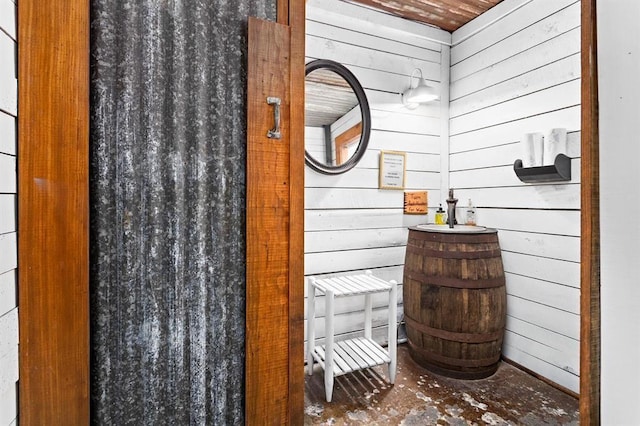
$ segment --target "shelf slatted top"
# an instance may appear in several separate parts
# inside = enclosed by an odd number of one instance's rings
[[[387,282],[370,274],[360,274],[356,275],[329,278],[317,279],[312,280],[313,285],[322,293],[326,293],[328,290],[333,291],[335,297],[373,293],[391,290],[391,285]]]

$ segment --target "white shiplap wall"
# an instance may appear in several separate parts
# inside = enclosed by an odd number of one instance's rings
[[[0,0],[0,426],[17,424],[18,339],[18,317],[16,279],[17,257],[16,197],[16,125],[17,103],[16,58],[16,4],[11,0]]]
[[[401,285],[408,226],[426,222],[427,216],[403,215],[403,191],[378,189],[378,162],[381,149],[407,152],[406,190],[428,190],[431,212],[437,209],[441,185],[441,140],[445,138],[448,121],[445,108],[443,114],[439,101],[410,111],[402,106],[400,93],[408,87],[411,72],[419,67],[430,84],[444,89],[446,103],[450,33],[335,0],[308,0],[307,5],[306,60],[331,59],[344,65],[353,72],[365,90],[371,109],[372,129],[369,147],[361,162],[352,170],[338,176],[321,175],[306,167],[305,182],[305,275],[324,276],[370,269],[381,278],[397,280]],[[344,335],[361,331],[363,327],[363,298],[338,299],[336,307],[336,333]],[[386,296],[374,297],[374,337],[382,342],[386,341]],[[316,336],[324,338],[324,299],[316,298]]]
[[[478,224],[498,228],[507,282],[507,328],[503,352],[506,357],[577,393],[579,388],[580,182],[580,0],[505,0],[487,13],[453,33],[453,45],[451,49],[450,124],[450,183],[463,205],[470,197],[478,208]],[[572,181],[559,184],[522,184],[513,172],[513,162],[521,157],[520,138],[526,132],[547,132],[556,127],[568,128],[569,135],[569,155],[572,159]]]

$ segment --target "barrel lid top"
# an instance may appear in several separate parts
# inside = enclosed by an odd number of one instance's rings
[[[483,234],[498,233],[497,229],[480,226],[455,225],[454,229],[450,229],[448,225],[425,224],[423,225],[419,225],[408,228],[411,230],[435,233],[456,235],[457,234]]]

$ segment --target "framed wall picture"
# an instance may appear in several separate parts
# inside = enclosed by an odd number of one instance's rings
[[[405,187],[406,157],[406,153],[394,151],[381,151],[380,155],[379,178],[379,189],[390,189],[403,190]]]

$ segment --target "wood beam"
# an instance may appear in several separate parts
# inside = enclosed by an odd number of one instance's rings
[[[19,420],[21,425],[39,425],[46,424],[85,425],[89,423],[89,254],[88,250],[89,198],[88,186],[89,108],[89,4],[87,0],[64,2],[41,2],[34,0],[19,0],[18,5],[18,96],[19,102],[18,119],[18,193],[19,249],[18,253],[20,340]]]
[[[290,116],[290,206],[289,227],[290,231],[289,260],[289,417],[289,425],[304,424],[304,166],[304,131],[305,49],[305,38],[306,4],[305,0],[287,0],[288,22],[291,31],[290,70],[290,91],[291,95]]]
[[[580,424],[585,425],[600,425],[600,272],[599,155],[598,96],[596,29],[596,0],[582,0],[581,45],[581,58],[582,64],[581,77],[581,105],[582,109],[581,126],[581,263],[581,321],[580,386]]]

